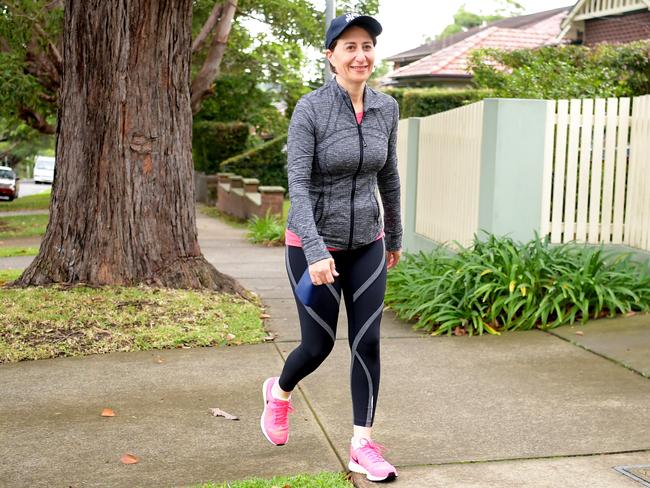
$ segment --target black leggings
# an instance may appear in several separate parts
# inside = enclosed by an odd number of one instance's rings
[[[377,400],[380,376],[380,329],[386,284],[386,257],[384,239],[382,238],[358,249],[331,252],[339,275],[332,284],[318,285],[329,287],[331,303],[317,310],[304,306],[295,295],[295,286],[308,265],[302,247],[286,246],[285,260],[290,281],[297,304],[301,330],[301,344],[289,354],[279,380],[280,389],[291,392],[300,380],[310,374],[324,361],[331,351],[335,341],[341,294],[343,289],[348,320],[351,365],[350,380],[352,396],[354,425],[370,427],[373,423]]]

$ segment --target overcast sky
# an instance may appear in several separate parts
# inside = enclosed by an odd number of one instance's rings
[[[453,16],[463,4],[468,11],[485,14],[493,13],[500,2],[489,0],[380,0],[379,12],[376,17],[382,25],[383,33],[379,36],[376,51],[378,60],[416,47],[424,43],[424,39],[428,36],[432,38],[443,30],[448,24],[453,23]],[[525,13],[533,13],[568,6],[575,5],[575,0],[517,0],[525,9]]]

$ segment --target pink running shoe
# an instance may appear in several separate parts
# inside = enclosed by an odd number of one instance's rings
[[[399,476],[396,468],[384,459],[381,452],[386,451],[385,447],[365,438],[361,438],[361,447],[355,449],[350,445],[350,458],[348,468],[352,471],[358,473],[365,474],[368,480],[373,481],[381,481]]]
[[[262,431],[265,436],[272,444],[280,446],[286,444],[288,439],[289,431],[288,413],[294,411],[291,400],[285,401],[277,399],[272,395],[272,387],[279,377],[272,377],[265,380],[262,390],[264,401],[264,410],[262,414],[260,422]]]

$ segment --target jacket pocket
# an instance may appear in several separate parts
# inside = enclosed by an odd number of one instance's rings
[[[378,201],[375,192],[373,192],[372,195],[372,199],[374,200],[375,210],[375,220],[379,226],[379,222],[380,212]]]
[[[315,216],[315,223],[317,226],[320,222],[324,214],[324,206],[323,195],[324,195],[323,191],[321,191],[317,199],[315,206],[314,214]]]

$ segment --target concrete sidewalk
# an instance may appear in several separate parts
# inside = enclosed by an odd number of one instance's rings
[[[277,334],[276,342],[249,346],[121,353],[0,365],[0,486],[184,486],[207,480],[222,481],[257,476],[345,470],[352,418],[349,379],[350,358],[344,305],[341,309],[336,347],[320,368],[302,381],[293,396],[296,413],[290,416],[291,434],[287,446],[272,447],[258,429],[262,409],[261,384],[266,377],[280,373],[284,359],[300,340],[295,304],[284,268],[284,249],[253,246],[245,241],[243,231],[198,214],[197,219],[201,247],[207,259],[260,295],[270,315],[266,327]],[[389,449],[384,456],[401,470],[395,486],[460,488],[583,487],[631,488],[645,486],[614,468],[650,464],[650,317],[643,315],[622,319],[593,321],[585,326],[567,326],[549,332],[531,331],[508,333],[498,337],[432,337],[414,330],[385,310],[382,321],[382,377],[373,438]],[[239,422],[208,415],[212,406],[239,416]],[[123,466],[118,457],[127,451],[142,457],[139,464]],[[118,417],[104,419],[99,415],[104,407],[114,408]],[[641,478],[649,472],[639,467],[627,469]],[[354,478],[359,486],[377,486],[360,478]]]

